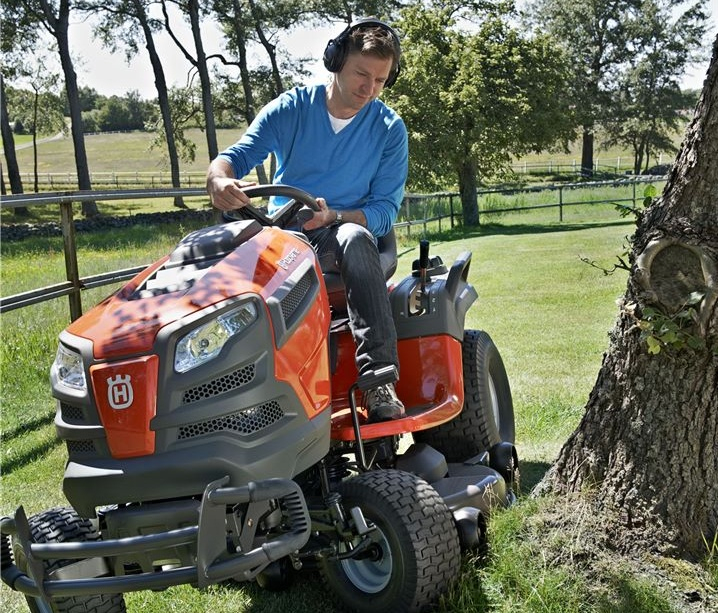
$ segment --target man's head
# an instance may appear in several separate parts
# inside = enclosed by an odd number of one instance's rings
[[[329,41],[324,53],[324,65],[330,72],[337,73],[341,71],[350,55],[356,54],[386,60],[391,60],[391,68],[383,87],[391,87],[399,76],[401,50],[400,43],[397,33],[388,25],[378,20],[370,18],[357,21],[348,27],[336,38]]]

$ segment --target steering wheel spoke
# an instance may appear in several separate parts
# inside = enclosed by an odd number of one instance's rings
[[[243,192],[250,198],[276,196],[286,197],[290,200],[271,215],[267,215],[261,210],[250,205],[234,211],[234,215],[224,215],[228,219],[245,218],[254,219],[264,226],[273,226],[284,228],[288,226],[295,218],[299,217],[298,222],[300,228],[308,219],[312,211],[320,210],[315,198],[308,193],[292,186],[277,184],[244,187]]]

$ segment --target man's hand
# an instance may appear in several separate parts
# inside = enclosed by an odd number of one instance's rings
[[[330,225],[336,221],[336,213],[328,208],[327,204],[324,198],[315,198],[320,210],[314,212],[313,218],[303,225],[303,230],[311,230]]]
[[[220,210],[232,210],[241,208],[249,204],[250,200],[242,190],[241,188],[257,185],[256,183],[243,181],[227,177],[214,177],[207,180],[207,190],[209,194],[213,205]]]
[[[243,192],[242,188],[256,185],[256,183],[243,181],[236,179],[232,176],[232,167],[225,161],[220,159],[216,159],[210,164],[207,175],[206,187],[213,205],[217,208],[225,211],[241,208],[249,204],[250,200]]]

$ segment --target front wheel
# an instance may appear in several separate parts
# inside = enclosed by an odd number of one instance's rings
[[[434,428],[414,433],[415,440],[430,445],[442,453],[449,462],[461,462],[490,449],[499,442],[514,443],[515,431],[513,405],[509,382],[504,365],[498,350],[489,335],[485,331],[465,330],[462,346],[463,376],[464,382],[464,403],[461,413],[452,420]]]
[[[345,510],[360,507],[368,524],[376,527],[370,534],[373,543],[355,558],[322,560],[321,569],[327,583],[340,600],[352,610],[368,613],[419,611],[431,606],[448,587],[459,571],[461,551],[452,516],[443,500],[432,486],[413,474],[394,470],[367,472],[343,482],[339,488]],[[349,548],[344,542],[340,547],[340,553],[348,552]],[[356,547],[361,541],[357,538],[351,547]]]
[[[99,540],[99,535],[90,521],[79,516],[73,509],[57,507],[32,516],[28,518],[32,540],[38,543],[57,543]],[[28,607],[32,613],[74,613],[80,611],[84,613],[127,613],[122,594],[99,594],[101,595],[77,596],[53,599],[50,607],[42,600],[26,595]],[[21,548],[14,546],[13,555],[17,566],[22,570],[26,570],[27,562]],[[73,563],[76,560],[53,560],[45,562],[47,571],[52,571]]]

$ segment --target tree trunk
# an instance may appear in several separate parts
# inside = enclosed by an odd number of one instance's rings
[[[141,25],[144,34],[146,46],[150,59],[155,79],[155,84],[158,95],[158,102],[160,109],[168,152],[170,166],[172,187],[181,188],[179,159],[175,139],[166,80],[161,60],[155,46],[152,30],[149,24],[149,20],[143,4],[140,0],[133,0],[135,13]],[[180,208],[186,208],[181,195],[174,198],[174,206]]]
[[[235,26],[234,30],[239,60],[240,77],[244,95],[245,107],[244,114],[246,123],[249,127],[256,115],[255,110],[254,97],[251,82],[250,73],[247,60],[247,38],[245,34],[242,6],[238,0],[234,0],[233,5],[235,16]],[[270,183],[263,165],[259,165],[255,168],[260,185]]]
[[[3,75],[0,73],[0,125],[3,144],[3,150],[7,166],[8,178],[10,185],[11,193],[16,194],[23,193],[23,186],[15,152],[15,146],[13,133],[9,121],[9,117],[6,100]],[[21,215],[27,215],[28,211],[26,207],[19,207],[15,209],[15,213]]]
[[[593,170],[594,162],[593,158],[594,140],[593,126],[584,126],[583,130],[582,141],[581,175],[588,178],[593,176]]]
[[[34,191],[37,193],[39,189],[38,155],[37,140],[38,110],[39,104],[39,91],[35,89],[33,101],[33,117],[32,138],[33,160]]]
[[[462,205],[463,219],[465,227],[476,226],[480,223],[477,194],[477,170],[475,162],[466,156],[459,169],[459,188]]]
[[[271,43],[265,34],[263,29],[261,16],[256,3],[250,0],[249,4],[252,15],[254,19],[255,29],[260,42],[264,48],[270,60],[274,86],[274,97],[279,96],[282,92],[284,88],[276,56],[276,46]]]
[[[540,488],[569,493],[593,487],[604,510],[619,511],[618,546],[624,549],[648,548],[662,553],[707,556],[706,544],[714,542],[718,520],[718,165],[718,37],[702,96],[662,195],[644,212],[633,238],[630,275],[620,314],[605,358],[579,427],[567,441]],[[679,330],[660,330],[661,324],[670,327],[671,320],[685,324]]]
[[[42,6],[48,22],[52,23],[52,32],[57,42],[62,67],[64,75],[71,121],[71,131],[79,190],[88,191],[92,189],[84,139],[80,100],[77,79],[70,52],[68,34],[70,10],[70,3],[66,0],[62,0],[59,4],[59,13],[56,18],[52,11],[53,9],[46,0],[42,0]],[[95,201],[87,201],[82,203],[82,212],[87,218],[99,213]]]
[[[208,149],[209,160],[211,161],[215,159],[219,153],[216,135],[216,129],[214,116],[211,83],[207,62],[202,40],[198,0],[190,0],[188,3],[188,10],[193,38],[197,55],[196,58],[196,66],[200,78],[205,124],[206,137]]]

